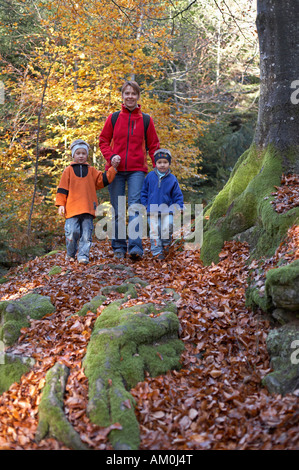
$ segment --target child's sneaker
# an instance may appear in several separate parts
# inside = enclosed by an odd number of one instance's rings
[[[78,263],[80,264],[84,264],[84,265],[88,264],[89,261],[87,259],[81,258],[82,259],[78,259]]]

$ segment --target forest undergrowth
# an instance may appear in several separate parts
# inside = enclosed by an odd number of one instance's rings
[[[285,395],[272,395],[261,385],[261,379],[271,370],[266,345],[266,338],[273,322],[261,311],[252,311],[245,306],[245,292],[248,275],[248,245],[233,241],[226,243],[220,255],[220,264],[203,267],[198,251],[187,251],[174,244],[167,259],[157,262],[152,260],[147,241],[144,259],[134,263],[127,258],[123,263],[134,271],[134,275],[148,282],[147,286],[138,288],[138,298],[128,300],[123,307],[148,301],[163,304],[168,300],[163,291],[165,287],[173,288],[181,296],[177,303],[180,326],[180,337],[185,346],[180,370],[173,370],[160,377],[147,377],[131,391],[136,401],[136,414],[140,425],[141,441],[140,450],[197,450],[298,449],[299,437],[299,398],[296,393]],[[92,250],[90,263],[86,266],[66,261],[64,251],[33,260],[9,271],[9,281],[0,286],[0,300],[16,299],[31,291],[50,296],[57,312],[40,320],[32,320],[29,328],[24,328],[18,342],[12,349],[14,353],[33,356],[36,362],[33,368],[0,397],[0,449],[21,450],[52,450],[65,449],[64,445],[51,438],[43,439],[40,443],[34,442],[38,421],[38,406],[47,371],[58,361],[68,366],[70,370],[64,405],[66,415],[87,445],[96,450],[112,450],[107,435],[111,428],[101,428],[91,423],[86,413],[88,386],[82,364],[94,322],[105,306],[122,295],[115,292],[109,294],[103,306],[95,313],[89,312],[83,317],[74,314],[97,294],[102,286],[123,282],[127,276],[126,271],[111,269],[109,264],[115,262],[109,242],[95,240]],[[275,255],[298,257],[298,227],[293,227],[286,241],[278,249]],[[48,274],[54,265],[62,266],[62,272],[52,276]]]

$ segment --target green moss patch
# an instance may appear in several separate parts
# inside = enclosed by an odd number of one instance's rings
[[[282,158],[276,150],[270,146],[263,151],[258,151],[253,144],[250,149],[243,154],[238,161],[227,183],[206,210],[204,215],[206,219],[204,229],[203,244],[201,250],[201,258],[205,264],[219,261],[219,254],[225,241],[246,233],[251,247],[252,257],[257,258],[264,256],[272,256],[287,230],[299,216],[299,209],[295,208],[283,214],[276,213],[271,203],[271,194],[274,190],[274,187],[279,185],[283,171],[283,165]]]
[[[39,319],[46,315],[54,312],[55,308],[51,303],[49,297],[31,293],[33,294],[28,294],[18,300],[0,302],[0,338],[5,344],[5,346],[10,346],[16,342],[20,334],[21,329],[30,325],[30,319]]]
[[[46,373],[46,386],[43,388],[41,401],[39,405],[39,422],[35,438],[36,438],[37,442],[48,436],[53,437],[62,442],[71,449],[78,450],[86,450],[87,448],[82,442],[79,435],[74,429],[64,414],[63,407],[64,396],[66,384],[69,373],[69,369],[63,364],[58,362]]]
[[[297,321],[271,330],[267,338],[267,348],[271,358],[271,364],[273,371],[265,376],[262,383],[267,387],[270,393],[277,393],[282,394],[291,393],[299,388],[298,352],[299,336],[299,326]]]
[[[56,274],[60,274],[62,272],[62,268],[59,266],[53,266],[48,273],[49,276],[56,275]]]
[[[253,279],[249,279],[249,286],[246,291],[246,305],[252,308],[259,307],[265,312],[271,312],[275,318],[279,316],[283,322],[283,318],[288,319],[295,320],[299,318],[299,260],[294,260],[296,261],[279,266],[274,267],[267,272],[262,286],[259,281],[258,285],[256,285]],[[260,267],[259,272],[264,268]]]
[[[178,339],[179,323],[176,313],[176,307],[174,303],[170,303],[160,310],[153,304],[144,304],[126,308],[122,308],[123,300],[118,300],[106,307],[96,321],[84,361],[84,370],[89,382],[89,394],[88,413],[92,422],[106,427],[119,422],[122,428],[112,430],[109,437],[115,449],[137,449],[139,445],[139,426],[134,411],[134,401],[129,391],[133,387],[140,381],[144,380],[146,370],[152,376],[166,373],[169,369],[180,368],[180,356],[184,348],[183,343]]]
[[[29,371],[32,366],[33,360],[29,358],[23,359],[10,355],[4,353],[0,353],[0,395],[9,389],[12,384],[16,382],[19,382],[22,376]]]
[[[106,295],[112,292],[117,292],[125,295],[124,301],[125,301],[130,298],[137,298],[138,294],[137,291],[137,287],[138,285],[143,286],[147,285],[147,283],[139,278],[137,277],[133,277],[131,278],[130,278],[125,282],[119,285],[106,286],[101,289],[101,293],[105,295]]]
[[[299,260],[295,260],[287,265],[276,268],[271,270],[267,273],[265,286],[266,288],[266,296],[271,299],[271,303],[276,307],[281,308],[295,312],[299,312]]]
[[[91,301],[84,304],[82,308],[76,314],[80,316],[84,316],[90,311],[94,313],[96,313],[98,308],[101,306],[106,299],[106,297],[102,295],[97,295],[99,296],[95,296]]]

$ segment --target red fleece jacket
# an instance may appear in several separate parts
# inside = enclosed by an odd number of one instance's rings
[[[100,189],[109,184],[113,181],[117,172],[114,167],[110,167],[107,172],[102,172],[87,164],[80,164],[72,162],[63,172],[57,191],[55,205],[58,206],[65,206],[65,218],[69,218],[75,216],[85,213],[95,216],[95,212],[97,207],[97,197],[96,190]]]
[[[108,116],[100,136],[99,141],[100,150],[107,161],[106,170],[111,166],[110,160],[113,155],[120,155],[121,161],[118,167],[118,171],[139,171],[148,172],[147,155],[145,143],[143,118],[140,105],[131,112],[122,104],[122,109],[115,124],[114,130],[111,120],[112,114]],[[154,154],[156,150],[160,148],[159,140],[156,132],[152,118],[150,118],[150,122],[147,131],[147,143],[149,155],[154,167]]]

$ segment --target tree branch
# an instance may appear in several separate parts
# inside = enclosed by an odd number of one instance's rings
[[[52,67],[56,61],[58,54],[57,50],[55,57],[50,65],[45,79],[41,101],[41,102],[38,114],[37,134],[36,141],[36,154],[35,165],[34,184],[34,188],[28,221],[27,234],[29,238],[31,231],[32,216],[37,189],[38,170],[39,156],[39,141],[41,122],[41,117],[43,109],[46,92],[48,86],[48,82]]]

